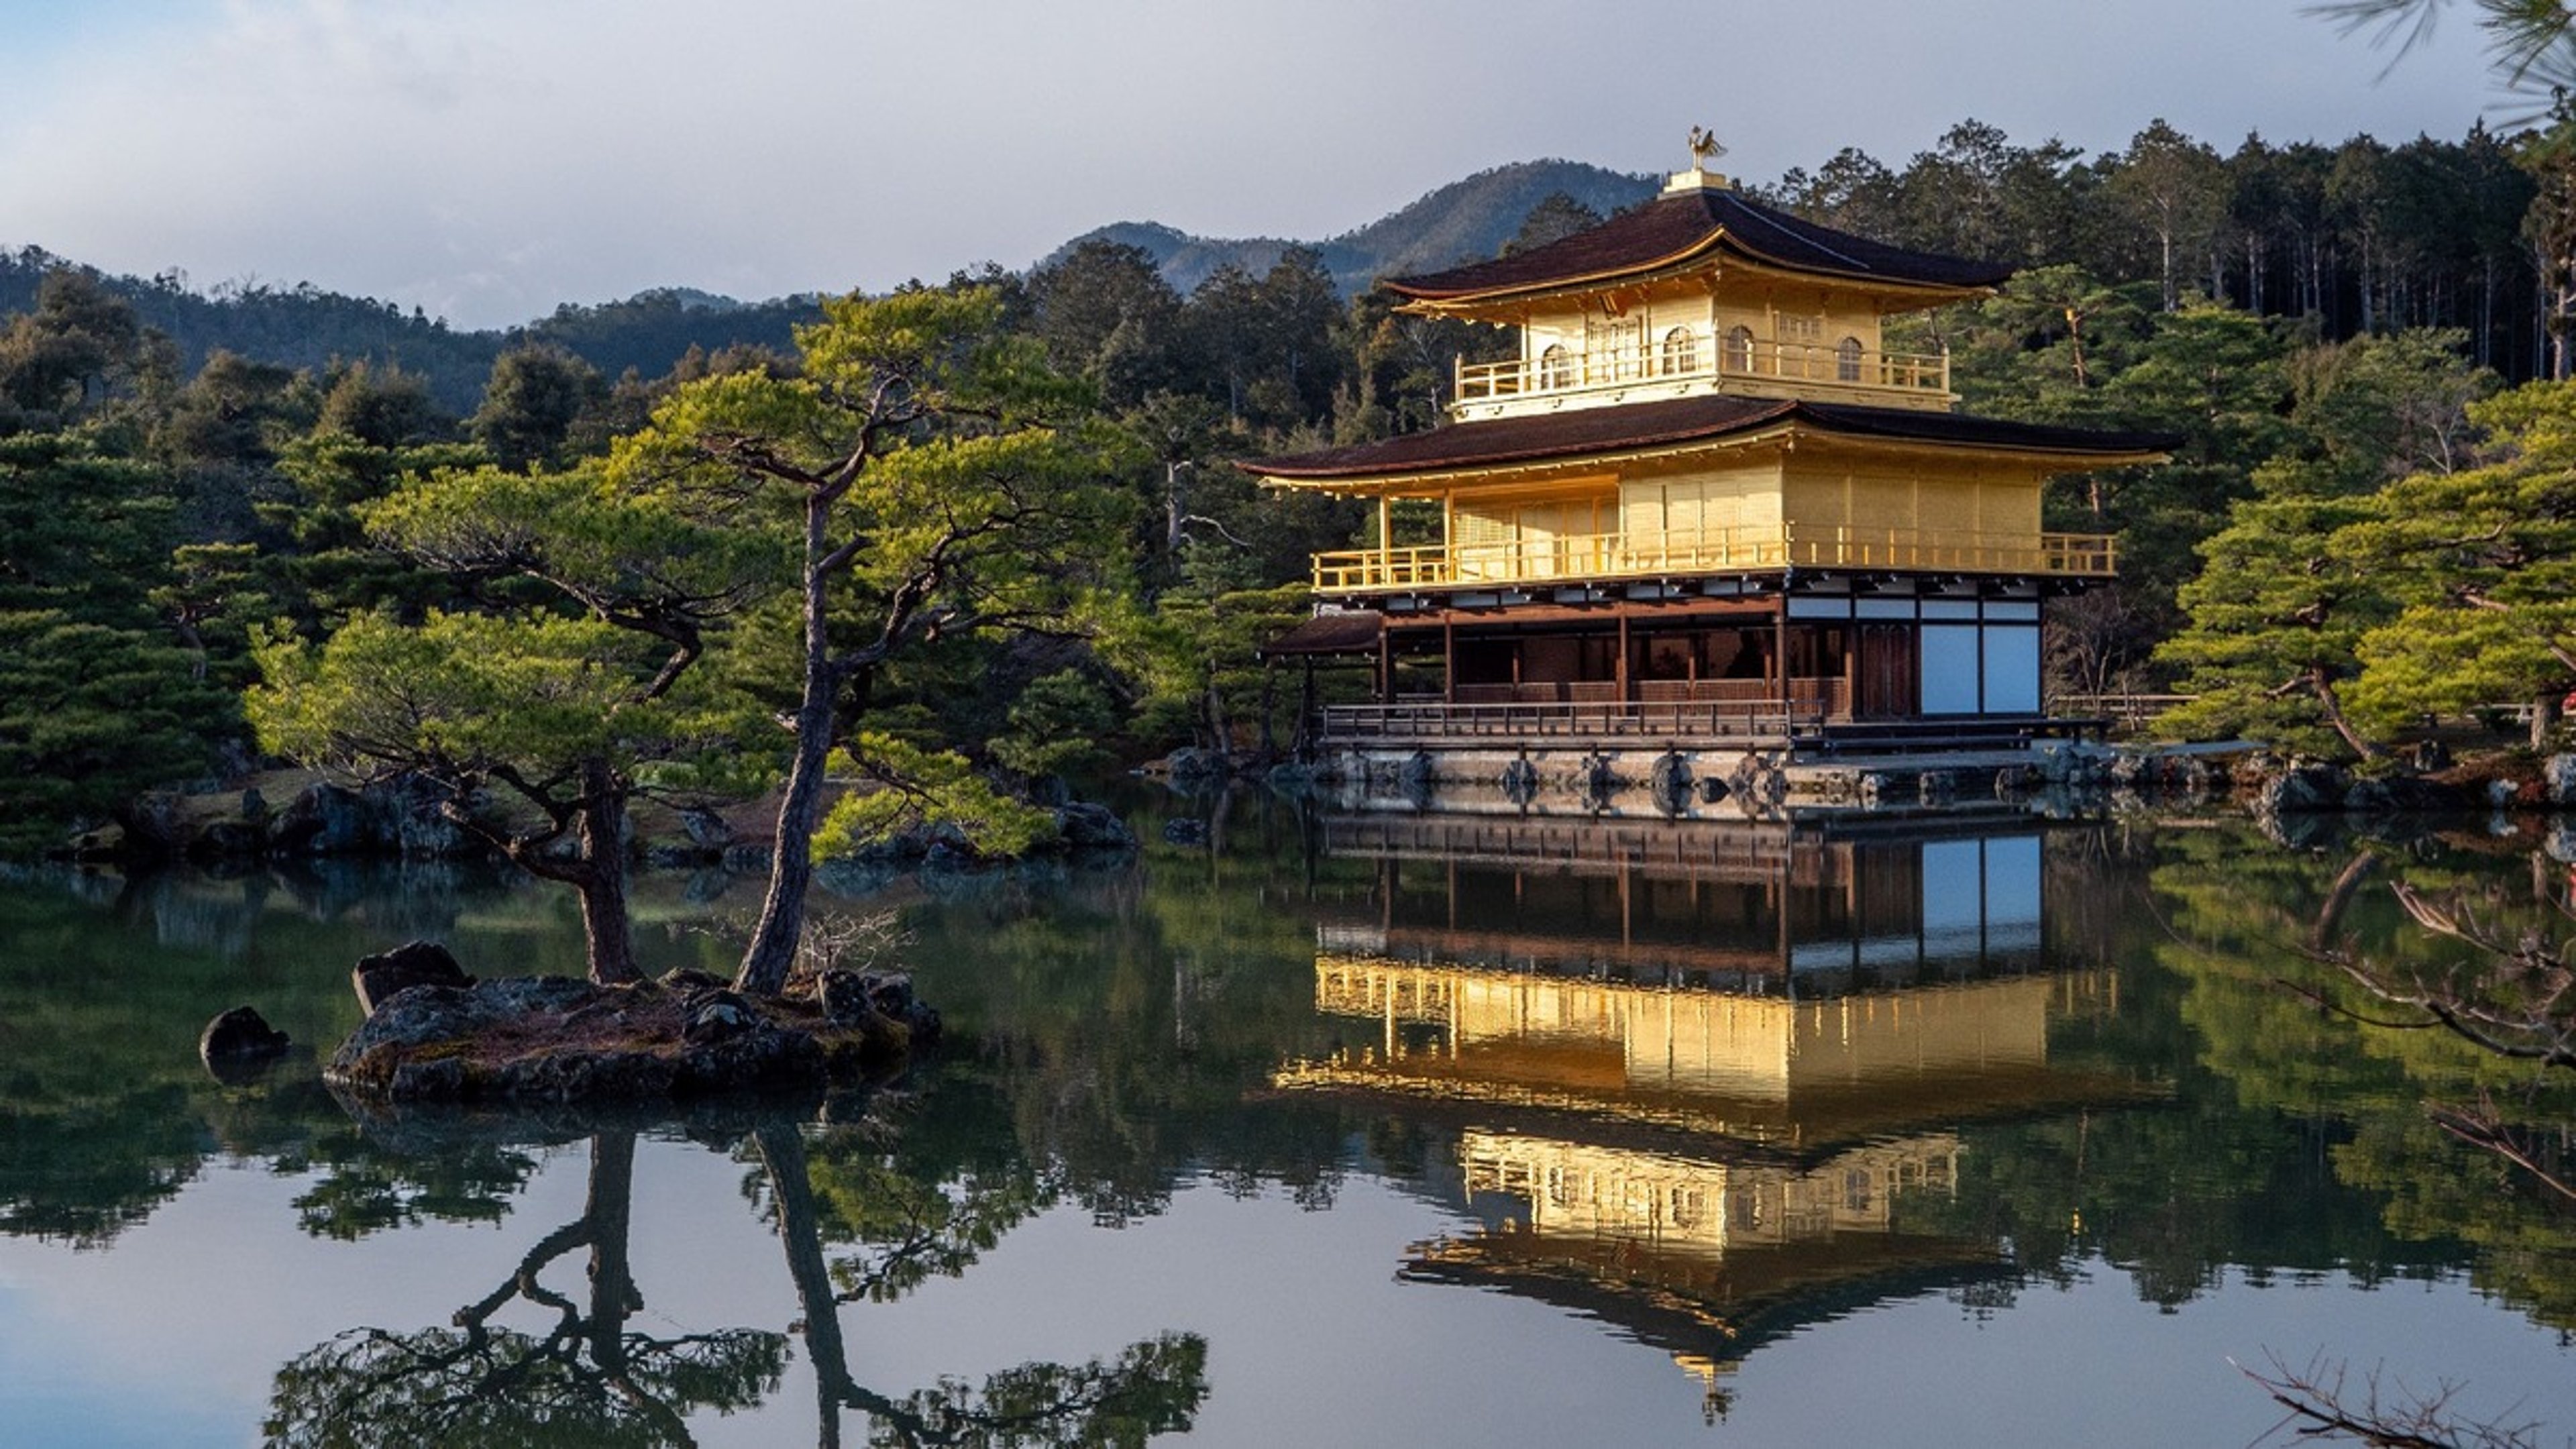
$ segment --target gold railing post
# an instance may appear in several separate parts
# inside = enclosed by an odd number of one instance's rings
[[[1380,559],[1379,577],[1378,581],[1381,586],[1392,587],[1391,504],[1389,496],[1381,492],[1378,504],[1378,524]]]

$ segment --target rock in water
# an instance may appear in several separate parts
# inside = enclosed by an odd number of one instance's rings
[[[1072,802],[1057,808],[1055,814],[1059,835],[1068,848],[1080,850],[1122,850],[1135,848],[1138,840],[1122,819],[1105,806],[1082,802]]]
[[[423,985],[469,987],[476,983],[441,945],[434,942],[416,940],[385,953],[360,959],[351,977],[362,1010],[371,1017],[382,1003],[407,988]]]
[[[291,1041],[287,1034],[273,1028],[255,1008],[243,1004],[213,1017],[200,1036],[200,1059],[218,1080],[234,1086],[255,1076],[287,1051]]]
[[[843,1027],[899,1026],[906,1043],[925,1045],[938,1040],[942,1026],[940,1014],[917,996],[908,972],[880,972],[860,973],[838,969],[824,972],[817,982],[816,999],[828,1021]]]

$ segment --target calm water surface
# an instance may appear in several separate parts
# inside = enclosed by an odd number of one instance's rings
[[[123,879],[39,873],[0,877],[0,1441],[10,1445],[1123,1442],[1182,1426],[1205,1444],[1727,1443],[2249,1444],[2279,1416],[2234,1364],[2344,1365],[2349,1385],[2459,1386],[2462,1409],[2576,1437],[2576,1221],[2501,1165],[2449,1142],[2422,1109],[2492,1095],[2519,1119],[2556,1125],[2570,1105],[2437,1033],[2377,1030],[2318,1009],[2280,983],[2339,990],[2319,942],[2393,962],[2440,960],[2394,908],[2389,882],[2464,893],[2499,922],[2542,923],[2568,888],[2535,840],[2483,831],[2279,844],[2234,821],[2136,817],[1811,827],[1430,816],[1332,820],[1250,801],[1219,810],[1208,849],[1161,844],[1162,820],[1217,809],[1171,798],[1143,808],[1144,855],[1120,867],[843,884],[832,911],[888,914],[953,1043],[893,1089],[785,1109],[729,1108],[674,1121],[572,1116],[356,1123],[320,1087],[309,1055],[242,1087],[211,1080],[192,1049],[208,1016],[249,1001],[302,1042],[331,1044],[357,1024],[346,971],[355,955],[428,934],[483,974],[580,969],[574,903],[559,891],[446,868]],[[638,905],[651,964],[724,966],[757,882],[652,876]]]

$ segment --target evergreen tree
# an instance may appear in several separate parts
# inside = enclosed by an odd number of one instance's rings
[[[2333,545],[2334,534],[2372,516],[2370,500],[2336,488],[2326,470],[2313,466],[2271,468],[2256,476],[2257,493],[2230,508],[2227,526],[2201,544],[2201,574],[2180,588],[2178,602],[2189,624],[2158,648],[2157,660],[2180,673],[2178,687],[2197,698],[2161,718],[2158,727],[2186,738],[2241,737],[2305,751],[2371,755],[2383,752],[2348,719],[2341,696],[2359,670],[2358,643],[2364,632],[2385,620],[2392,610],[2368,569]]]
[[[500,466],[514,470],[571,461],[565,456],[577,421],[607,400],[607,387],[594,367],[558,345],[535,343],[511,349],[495,360],[481,403],[470,422],[471,435]]]
[[[570,883],[580,892],[591,980],[607,985],[637,979],[626,911],[625,809],[653,763],[711,747],[721,726],[745,733],[691,673],[713,625],[763,585],[759,541],[695,526],[653,499],[605,492],[593,474],[521,475],[488,470],[418,479],[361,515],[378,537],[426,563],[465,577],[527,576],[584,612],[575,618],[545,607],[490,614],[432,612],[415,625],[382,611],[354,616],[318,647],[290,637],[270,637],[257,651],[263,681],[247,698],[264,746],[287,756],[359,775],[422,774],[448,788],[450,818],[535,875]],[[499,786],[536,816],[476,808],[478,794]]]
[[[2391,729],[2421,717],[2505,702],[2529,704],[2534,748],[2544,745],[2576,676],[2576,383],[2537,383],[2470,405],[2470,420],[2489,435],[2482,467],[2413,474],[2380,493],[2374,519],[2346,528],[2335,540],[2386,583],[2402,609],[2358,641],[2362,672],[2352,692],[2355,707]]]
[[[171,544],[171,505],[160,474],[140,464],[101,455],[88,441],[54,433],[0,439],[0,786],[10,805],[0,823],[0,852],[38,847],[62,822],[123,814],[145,790],[200,775],[212,763],[218,743],[239,728],[235,702],[155,616],[152,591],[164,583]]]
[[[1027,284],[1032,330],[1057,368],[1093,381],[1107,405],[1133,407],[1154,390],[1173,387],[1181,372],[1181,298],[1163,278],[1150,255],[1137,247],[1093,239],[1030,274]]]
[[[1500,247],[1499,255],[1508,255],[1537,248],[1599,225],[1605,220],[1599,212],[1561,191],[1555,191],[1542,198],[1529,212],[1514,235]]]

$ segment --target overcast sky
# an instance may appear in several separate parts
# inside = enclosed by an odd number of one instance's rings
[[[2299,0],[1491,0],[908,0],[0,0],[0,246],[33,245],[116,272],[318,287],[423,307],[462,326],[496,326],[670,284],[759,299],[795,292],[880,288],[987,260],[1022,268],[1073,235],[1114,220],[1156,220],[1204,235],[1319,239],[1362,225],[1476,169],[1552,155],[1656,174],[1685,165],[1688,128],[1710,124],[1731,148],[1720,169],[1761,181],[1856,145],[1895,167],[1970,116],[2032,144],[2054,135],[2091,153],[2118,149],[2157,116],[2225,151],[2254,130],[2271,140],[2457,137],[2519,113],[2490,83],[2476,29],[2459,13],[2403,60],[2304,14]]]

